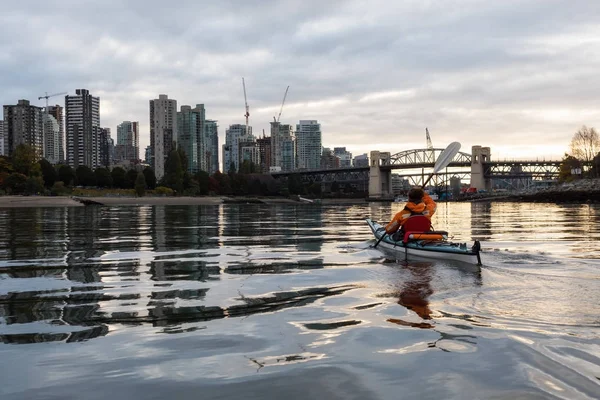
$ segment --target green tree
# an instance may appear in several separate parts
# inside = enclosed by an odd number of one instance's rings
[[[14,172],[12,164],[9,161],[6,157],[0,156],[0,187],[3,187],[4,180],[12,173]]]
[[[82,165],[77,168],[75,172],[76,176],[77,185],[82,186],[96,186],[96,178],[93,171],[87,166]]]
[[[106,168],[102,167],[98,167],[94,172],[94,173],[96,180],[96,185],[101,188],[107,188],[111,187],[113,183],[112,178],[110,171]]]
[[[138,173],[135,169],[129,169],[126,173],[125,179],[127,188],[130,189],[134,189],[136,184]]]
[[[45,187],[51,188],[58,178],[58,175],[55,168],[45,159],[40,159],[39,163]]]
[[[199,170],[195,175],[195,180],[198,182],[199,192],[202,195],[207,195],[209,192],[210,178],[209,174],[205,171]]]
[[[166,164],[165,169],[165,175],[163,179],[164,185],[176,191],[177,194],[182,194],[183,190],[183,172],[180,155],[178,151],[172,150],[169,154]]]
[[[25,193],[30,194],[39,194],[44,192],[44,181],[42,177],[40,176],[30,176],[29,178],[28,176],[25,186]]]
[[[580,160],[566,153],[559,167],[559,182],[568,182],[573,180],[577,176],[572,175],[572,170],[577,169],[581,169],[582,165]]]
[[[179,155],[181,164],[181,167],[184,172],[187,172],[189,167],[189,164],[187,155],[184,149],[180,146],[179,146],[177,151]]]
[[[135,181],[135,190],[138,197],[143,197],[145,194],[146,186],[146,182],[144,174],[141,172],[139,172]]]
[[[22,194],[26,192],[27,186],[27,181],[28,177],[26,175],[16,172],[14,172],[5,179],[4,178],[3,187],[8,193],[13,194]]]
[[[126,188],[126,176],[125,178],[126,173],[124,169],[121,167],[114,167],[111,172],[111,176],[113,183],[113,187],[118,188]]]
[[[75,178],[75,174],[73,170],[70,166],[66,165],[61,165],[58,170],[58,179],[63,182],[64,182],[65,185],[70,186],[74,183]]]
[[[153,190],[156,186],[156,177],[153,169],[149,167],[146,167],[143,171],[144,176],[146,181],[146,187],[151,190]]]
[[[222,195],[226,195],[231,194],[232,190],[231,189],[230,175],[228,175],[224,174],[219,171],[218,171],[213,174],[213,177],[217,184],[216,186],[218,189],[217,193]]]
[[[13,155],[12,160],[13,167],[16,173],[17,172],[27,176],[35,175],[37,171],[41,173],[38,162],[39,157],[33,147],[25,144],[19,144],[16,148]]]

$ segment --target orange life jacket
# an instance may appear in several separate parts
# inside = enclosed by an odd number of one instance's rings
[[[436,202],[425,192],[421,202],[415,203],[410,201],[405,205],[404,209],[397,213],[391,221],[386,225],[385,230],[387,234],[393,234],[402,226],[411,215],[424,215],[430,220],[436,210]]]

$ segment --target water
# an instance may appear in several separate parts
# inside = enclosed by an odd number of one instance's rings
[[[387,221],[402,205],[376,204],[348,206],[233,205],[205,206],[46,208],[0,209],[0,354],[3,366],[0,378],[0,399],[162,399],[166,398],[243,399],[532,398],[600,398],[600,207],[591,205],[440,203],[433,227],[450,231],[456,241],[482,240],[483,268],[452,262],[396,261],[369,247],[375,243],[363,218]]]

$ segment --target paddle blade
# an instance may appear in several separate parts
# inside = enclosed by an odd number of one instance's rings
[[[459,142],[451,142],[446,148],[440,155],[437,160],[435,164],[433,174],[437,173],[446,167],[453,159],[455,155],[459,152],[461,145]]]

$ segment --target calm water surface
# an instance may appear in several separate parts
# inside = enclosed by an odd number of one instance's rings
[[[44,208],[0,209],[0,399],[225,399],[234,398],[253,399],[526,398],[600,399],[600,207],[592,205],[441,203],[433,220],[434,228],[449,230],[456,241],[482,240],[483,268],[442,261],[397,261],[371,247],[374,243],[364,217],[386,222],[401,205],[375,204],[354,206],[270,205]]]

